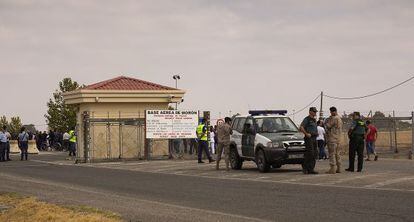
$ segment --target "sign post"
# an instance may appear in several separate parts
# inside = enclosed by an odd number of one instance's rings
[[[197,138],[196,131],[198,124],[198,112],[196,111],[165,110],[146,110],[146,139],[190,139]]]

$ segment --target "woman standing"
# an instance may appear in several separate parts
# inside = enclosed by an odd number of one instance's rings
[[[325,151],[325,144],[326,146],[325,139],[325,135],[326,133],[324,128],[323,123],[320,119],[317,123],[317,127],[318,133],[317,141],[319,150],[319,160],[326,159],[327,159],[327,155]]]

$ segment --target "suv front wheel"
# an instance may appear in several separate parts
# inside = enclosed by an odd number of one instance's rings
[[[230,158],[229,156],[231,167],[234,170],[240,170],[242,167],[243,162],[242,160],[238,154],[237,149],[235,148],[231,148],[230,153]]]
[[[264,152],[261,148],[257,153],[256,156],[256,163],[258,168],[260,172],[265,173],[269,171],[270,169],[270,165],[267,163]]]

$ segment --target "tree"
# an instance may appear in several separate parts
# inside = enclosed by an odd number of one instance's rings
[[[21,130],[22,124],[20,117],[11,117],[11,120],[8,127],[8,131],[9,131],[12,137],[12,139],[16,139]]]
[[[376,111],[373,116],[373,118],[385,118],[386,117],[385,114],[379,111]]]
[[[47,104],[48,108],[47,114],[45,116],[48,125],[50,129],[57,130],[63,132],[65,132],[71,129],[74,129],[76,125],[76,111],[74,106],[68,105],[65,104],[63,98],[63,93],[75,90],[80,88],[80,85],[75,81],[70,78],[64,78],[59,84],[59,90],[56,90],[53,94],[53,98],[51,98]]]
[[[6,116],[2,116],[1,118],[0,116],[0,129],[4,128],[3,127],[3,126],[7,126],[8,128],[9,124],[7,120]]]

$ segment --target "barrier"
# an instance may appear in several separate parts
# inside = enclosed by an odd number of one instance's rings
[[[31,154],[39,154],[39,150],[37,149],[36,142],[35,140],[30,140],[28,144],[28,153]],[[15,154],[20,154],[20,150],[18,146],[18,141],[16,140],[11,140],[10,143],[10,153]]]

